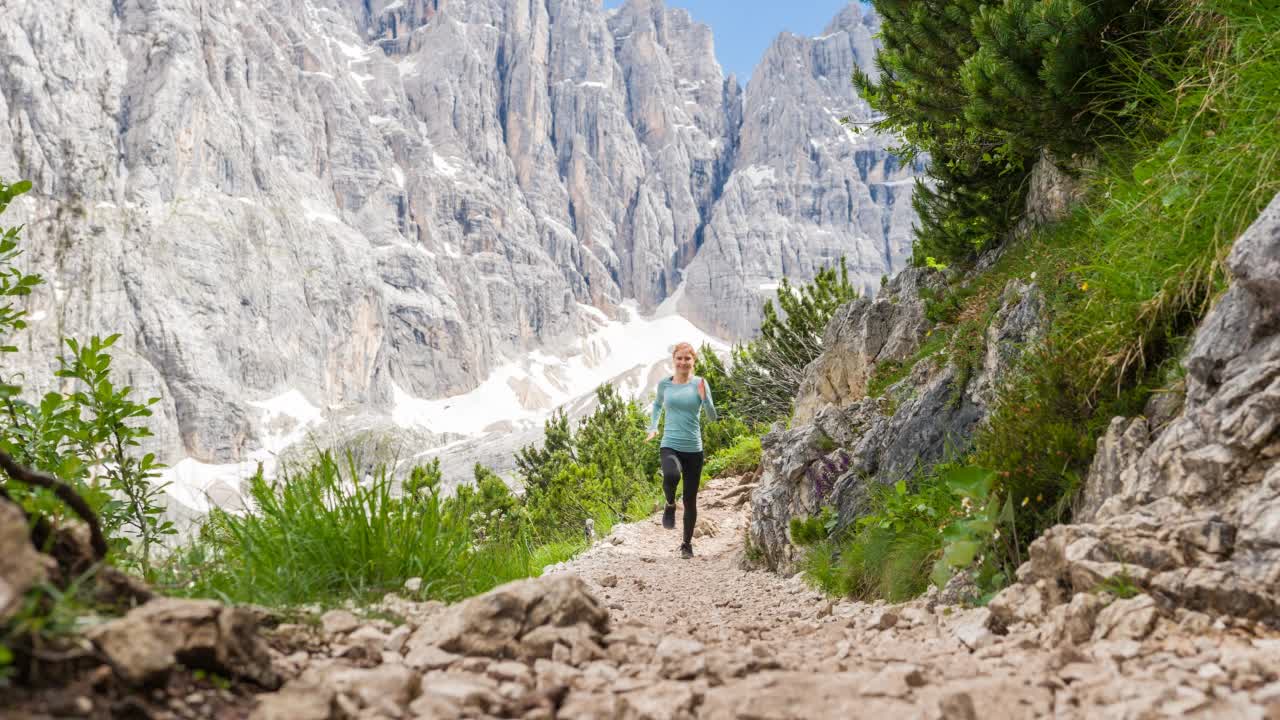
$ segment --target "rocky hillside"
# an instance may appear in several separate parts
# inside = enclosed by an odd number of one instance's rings
[[[763,479],[753,498],[754,512],[751,539],[772,567],[791,570],[798,553],[788,535],[790,519],[815,515],[823,505],[836,506],[842,525],[848,525],[866,512],[873,487],[905,481],[971,445],[974,431],[989,415],[996,387],[1007,381],[1021,351],[1044,334],[1043,294],[1034,280],[1008,282],[998,300],[999,308],[983,332],[984,352],[978,358],[947,358],[944,353],[915,360],[934,325],[927,317],[926,298],[939,295],[947,286],[947,276],[927,268],[911,268],[896,276],[875,298],[861,298],[838,309],[825,330],[823,353],[806,369],[790,427],[776,429],[761,440],[765,450]],[[1038,164],[1026,202],[1024,230],[1061,218],[1081,189],[1047,159]],[[875,371],[888,367],[910,368],[908,373],[873,397],[868,392]]]
[[[1181,362],[1186,377],[1174,390],[1153,395],[1140,417],[1115,417],[1102,437],[1075,506],[1074,523],[1053,527],[1031,545],[1029,558],[1017,571],[1017,581],[991,600],[991,626],[998,629],[1042,622],[1045,614],[1089,632],[1105,604],[1092,592],[1117,582],[1143,599],[1147,626],[1162,617],[1175,617],[1191,628],[1206,628],[1218,617],[1273,623],[1278,602],[1276,525],[1280,520],[1277,449],[1280,296],[1275,280],[1280,248],[1280,195],[1276,199],[1235,243],[1227,262],[1233,283],[1199,325]],[[792,518],[814,516],[822,505],[831,505],[845,527],[867,513],[874,486],[919,478],[920,471],[971,445],[976,430],[990,419],[994,389],[1015,379],[1016,357],[1044,334],[1043,300],[1035,283],[1009,282],[984,336],[985,352],[966,370],[964,358],[930,357],[915,363],[908,374],[877,397],[867,397],[868,378],[876,364],[907,361],[928,335],[923,296],[946,283],[940,273],[913,269],[898,276],[875,301],[860,300],[841,309],[826,330],[827,351],[810,366],[791,428],[777,428],[763,439],[765,454],[760,485],[753,491],[750,539],[771,567],[792,570],[799,556],[788,526]]]
[[[753,308],[781,276],[803,277],[841,253],[869,285],[901,268],[911,219],[907,196],[913,172],[888,157],[883,139],[839,125],[839,117],[869,118],[847,81],[853,66],[870,67],[875,20],[852,4],[819,39],[780,36],[745,90],[715,63],[711,30],[655,0],[635,0],[609,12],[592,0],[532,4],[523,0],[289,0],[255,5],[220,1],[137,3],[19,0],[0,19],[0,177],[31,179],[36,190],[9,211],[27,225],[25,262],[52,282],[30,299],[31,323],[19,361],[33,383],[49,376],[59,336],[121,333],[117,362],[140,395],[161,397],[154,428],[162,458],[227,463],[245,459],[288,413],[263,401],[286,398],[315,417],[388,412],[403,398],[434,398],[472,390],[507,360],[537,350],[549,356],[594,355],[579,340],[622,312],[625,298],[650,311],[685,283],[681,311],[707,331],[729,338],[751,333]],[[520,392],[536,398],[558,382],[550,374]]]

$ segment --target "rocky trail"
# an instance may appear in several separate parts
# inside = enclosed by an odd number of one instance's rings
[[[968,609],[939,602],[938,594],[897,606],[830,600],[809,589],[800,578],[744,569],[742,554],[750,486],[730,477],[703,488],[694,559],[678,558],[679,530],[663,530],[657,518],[618,527],[585,553],[535,579],[511,584],[451,607],[387,597],[382,609],[402,616],[407,623],[364,622],[341,610],[325,614],[320,629],[283,625],[274,631],[275,646],[310,647],[275,660],[292,679],[277,693],[261,696],[253,716],[259,720],[322,718],[805,718],[885,717],[906,718],[1159,717],[1280,718],[1280,638],[1244,621],[1210,622],[1198,613],[1165,612],[1146,594],[1123,600],[1083,593],[1037,623],[999,629],[987,608]]]
[[[450,606],[406,599],[419,589],[413,581],[372,608],[328,611],[313,621],[286,623],[267,610],[224,606],[214,601],[155,598],[118,619],[89,627],[74,679],[39,691],[0,698],[1,718],[105,718],[303,720],[454,718],[588,719],[747,718],[766,720],[865,717],[924,718],[1280,718],[1280,637],[1251,620],[1212,620],[1203,614],[1164,607],[1147,594],[1125,599],[1080,592],[1032,622],[997,623],[1001,608],[967,608],[945,602],[950,588],[901,605],[831,600],[809,589],[801,579],[748,568],[743,552],[753,477],[714,480],[702,492],[694,559],[678,557],[679,530],[663,530],[657,517],[619,526],[578,557],[547,570],[543,577],[515,582]]]

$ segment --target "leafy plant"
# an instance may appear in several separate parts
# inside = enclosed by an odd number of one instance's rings
[[[22,226],[0,228],[0,303],[0,348],[0,354],[17,352],[18,347],[4,343],[9,333],[25,328],[25,311],[16,308],[10,299],[30,295],[32,289],[43,282],[39,275],[26,274],[14,265],[14,261],[21,253],[18,247]],[[21,181],[9,186],[0,180],[0,215],[4,212],[13,200],[31,189],[30,181]],[[21,388],[5,382],[0,377],[0,400],[16,395]]]
[[[1011,500],[1006,497],[1002,500],[995,487],[995,472],[979,467],[967,466],[952,469],[941,476],[940,481],[959,501],[960,514],[942,529],[942,550],[932,569],[930,580],[939,587],[944,586],[954,572],[975,565],[979,566],[977,581],[980,587],[989,586],[1001,587],[1011,574],[1001,562],[1002,557],[992,557],[993,563],[987,563],[986,551],[1002,538],[1001,527],[1007,537],[1013,527],[1013,508]]]
[[[81,457],[88,457],[104,473],[107,487],[113,496],[99,510],[105,532],[116,535],[123,544],[139,546],[135,556],[145,577],[151,574],[151,551],[163,536],[177,534],[173,524],[163,518],[164,506],[163,494],[166,485],[153,482],[163,467],[150,452],[137,458],[132,450],[140,445],[140,440],[151,436],[150,429],[138,421],[151,416],[150,406],[159,401],[156,397],[139,404],[131,399],[132,387],[115,387],[111,377],[111,356],[106,352],[120,336],[113,335],[105,339],[93,337],[85,346],[70,338],[65,341],[72,357],[59,356],[61,369],[55,374],[59,377],[79,381],[82,386],[66,398],[90,418],[72,430],[69,439],[78,445]]]
[[[730,475],[738,475],[754,469],[759,466],[762,458],[761,440],[760,436],[753,434],[739,435],[732,445],[724,448],[709,458],[704,467],[704,475],[714,478]]]
[[[807,467],[805,473],[813,485],[815,497],[819,503],[825,502],[831,495],[836,483],[849,467],[852,459],[843,449],[835,449],[835,442],[823,436],[830,444],[822,443],[818,445],[829,453]]]
[[[505,481],[483,465],[476,463],[474,469],[474,485],[462,485],[458,487],[454,501],[458,506],[460,513],[466,516],[476,542],[503,544],[515,541],[526,527],[527,521],[525,510],[519,499],[511,493]]]
[[[806,517],[792,517],[789,526],[791,540],[796,546],[803,547],[815,545],[829,537],[837,526],[838,518],[831,506],[823,506],[817,515]]]
[[[1121,573],[1107,577],[1094,588],[1093,593],[1107,593],[1118,599],[1129,599],[1141,594],[1142,590],[1134,581],[1125,568]]]

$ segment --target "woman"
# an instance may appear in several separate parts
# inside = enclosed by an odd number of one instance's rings
[[[696,357],[695,349],[688,343],[679,343],[673,350],[674,375],[660,381],[652,411],[648,439],[652,440],[656,434],[660,413],[666,411],[665,427],[660,445],[661,463],[666,504],[663,514],[663,526],[671,530],[675,524],[675,489],[683,474],[683,542],[680,547],[681,557],[691,558],[693,554],[691,542],[697,514],[696,499],[704,460],[699,411],[705,406],[709,419],[715,421],[717,417],[710,389],[704,379],[692,375]]]

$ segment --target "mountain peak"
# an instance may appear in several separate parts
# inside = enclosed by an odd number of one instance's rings
[[[844,31],[850,31],[860,25],[868,26],[873,22],[875,15],[873,11],[864,12],[860,2],[851,2],[833,18],[824,31],[824,36]]]

